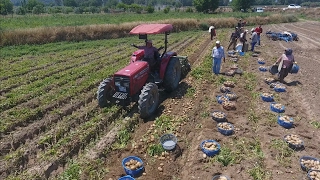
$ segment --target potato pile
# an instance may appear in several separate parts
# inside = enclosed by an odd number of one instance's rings
[[[267,69],[266,68],[265,66],[259,66],[259,68],[263,69]]]
[[[132,159],[129,160],[129,161],[125,163],[126,168],[132,170],[136,170],[140,168],[141,166],[142,168],[142,163],[139,162],[139,161]]]
[[[276,84],[274,87],[275,88],[282,89],[286,88],[281,84]]]
[[[235,74],[235,70],[230,70],[225,73],[225,74],[229,76],[233,76]]]
[[[226,180],[228,179],[224,176],[220,176],[217,180]]]
[[[236,84],[232,81],[226,81],[222,84],[224,84],[224,86],[229,87],[234,87],[235,85]]]
[[[292,123],[292,121],[289,116],[283,115],[285,116],[280,116],[282,117],[278,118],[284,122],[288,123]],[[280,109],[279,107],[278,109]]]
[[[227,93],[224,95],[230,99],[228,100],[235,100],[237,98],[236,94],[231,93]]]
[[[320,162],[315,160],[311,160],[301,159],[301,164],[303,165],[308,169],[313,169],[320,170]]]
[[[272,104],[273,107],[277,109],[282,109],[282,104],[278,103],[274,103],[276,104]],[[281,120],[281,119],[280,118],[280,120]]]
[[[218,96],[218,101],[225,102],[225,101],[229,101],[227,97],[225,96],[220,96],[219,98]]]
[[[232,130],[232,128],[231,124],[227,123],[228,122],[224,122],[222,123],[218,123],[218,127],[225,130]]]
[[[320,180],[320,172],[318,171],[311,171],[310,174],[309,173],[311,179],[314,180]]]
[[[294,145],[298,145],[302,144],[302,140],[296,135],[289,135],[285,137],[285,140],[289,143],[293,144]]]
[[[227,110],[235,109],[235,103],[228,101],[226,101],[222,103],[223,108]]]
[[[275,81],[275,79],[273,78],[265,78],[265,80],[264,78],[265,82],[270,83]]]
[[[262,58],[258,58],[258,61],[260,62],[264,62],[266,61]]]
[[[268,93],[262,93],[262,96],[269,98],[272,98],[274,96],[272,94]]]
[[[203,146],[203,148],[208,150],[213,151],[218,149],[218,145],[216,143],[212,142],[205,142]]]
[[[230,92],[230,87],[223,86],[220,88],[221,92],[225,93],[223,92]]]
[[[221,112],[213,112],[212,115],[214,118],[225,118],[225,114]]]

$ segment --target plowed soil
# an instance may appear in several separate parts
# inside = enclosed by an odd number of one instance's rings
[[[68,76],[74,83],[63,81],[46,86],[43,94],[26,94],[12,104],[1,105],[1,117],[8,118],[13,110],[27,108],[35,114],[27,114],[21,123],[17,122],[0,133],[0,179],[11,179],[16,176],[20,179],[55,179],[65,172],[76,172],[80,179],[97,179],[116,180],[125,174],[121,161],[127,156],[138,156],[143,160],[146,173],[135,179],[146,180],[179,180],[206,179],[211,180],[213,176],[221,174],[237,180],[254,180],[307,179],[307,173],[300,168],[299,159],[303,156],[310,156],[320,158],[320,108],[320,74],[318,70],[320,66],[320,22],[303,21],[296,23],[264,25],[264,31],[270,30],[280,32],[289,30],[298,34],[299,40],[293,42],[275,41],[268,39],[264,32],[261,38],[261,45],[255,48],[259,57],[253,57],[251,51],[240,57],[237,66],[244,71],[243,75],[236,74],[232,77],[224,75],[234,63],[227,57],[221,68],[222,74],[216,76],[211,73],[211,52],[216,40],[220,40],[226,49],[231,29],[217,29],[217,38],[211,42],[208,32],[200,32],[170,44],[170,50],[175,51],[180,55],[187,55],[193,70],[182,81],[177,90],[171,93],[161,92],[161,104],[153,117],[143,120],[138,117],[136,104],[125,109],[113,108],[107,110],[98,108],[95,95],[98,82],[82,85],[83,89],[75,95],[58,99],[49,105],[40,104],[47,94],[59,94],[60,88],[72,89],[86,81],[91,71],[102,74],[107,66],[117,67],[126,64],[118,60],[111,64],[108,57],[115,54],[119,60],[131,55],[124,48],[117,50],[110,48],[110,52],[105,53],[105,47],[100,47],[88,52],[82,52],[69,59],[64,59],[64,55],[49,54],[55,59],[62,59],[55,62],[48,62],[44,65],[32,67],[21,73],[1,76],[1,81],[12,80],[12,85],[0,90],[0,100],[6,100],[6,94],[45,78],[61,73],[61,76]],[[264,82],[265,77],[275,77],[268,72],[260,72],[257,58],[263,58],[266,62],[265,66],[271,66],[283,52],[285,48],[291,48],[300,68],[298,74],[289,74],[285,81],[286,92],[277,93]],[[163,159],[150,155],[150,145],[159,143],[159,137],[168,132],[176,134],[178,141],[176,148]],[[292,128],[286,129],[277,124],[278,113],[271,112],[269,102],[262,101],[259,95],[264,92],[273,93],[275,101],[285,106],[285,114],[295,119]],[[215,97],[222,94],[220,88],[226,80],[234,81],[236,86],[230,89],[238,96],[233,110],[225,110]],[[217,129],[217,123],[210,115],[215,110],[224,111],[227,116],[226,121],[234,124],[234,133],[229,136],[222,135]],[[211,158],[204,155],[200,148],[200,143],[208,139],[216,140],[221,146],[220,153]],[[299,151],[291,150],[282,138],[289,134],[297,134],[304,142],[305,148]],[[120,132],[126,125],[130,131],[130,141],[122,147],[114,147]],[[72,161],[81,166],[81,171],[71,167]],[[25,60],[17,56],[11,63],[19,63]],[[71,70],[89,66],[85,72]],[[49,71],[39,76],[34,75],[47,69]],[[189,47],[193,48],[190,53],[185,51]],[[157,123],[166,120],[167,125]],[[27,81],[22,81],[23,78],[31,78]],[[35,112],[36,107],[43,111]],[[55,69],[54,65],[58,66],[62,69]],[[162,126],[161,132],[156,127]]]

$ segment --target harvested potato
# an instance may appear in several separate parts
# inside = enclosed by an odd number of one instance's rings
[[[223,108],[227,110],[235,109],[235,103],[228,101],[224,101],[222,104]]]
[[[273,107],[277,109],[282,109],[282,104],[278,103],[274,103],[276,104],[272,104]]]
[[[262,93],[262,96],[269,98],[272,98],[274,96],[272,94],[268,93]]]
[[[274,82],[276,80],[273,78],[265,78],[265,80],[264,78],[265,82],[270,83]]]
[[[224,118],[225,116],[225,114],[221,112],[213,112],[212,115],[214,118]]]
[[[230,92],[230,87],[223,86],[220,88],[221,92],[225,93],[223,92]]]
[[[292,119],[290,119],[290,117],[285,115],[283,117],[282,115],[279,119],[287,123],[292,123]],[[279,107],[278,109],[280,109]]]
[[[216,143],[212,142],[205,142],[203,146],[203,148],[207,149],[208,150],[213,151],[218,149],[218,145]]]
[[[228,179],[224,176],[220,176],[217,180],[226,180]]]
[[[229,87],[234,87],[235,85],[236,84],[232,81],[226,81],[222,84],[224,84],[224,86]]]
[[[132,159],[129,160],[129,161],[125,163],[126,168],[131,170],[135,170],[140,168],[141,166],[142,168],[142,163],[139,162],[139,161]]]
[[[268,69],[264,66],[259,66],[260,69]]]
[[[318,171],[311,171],[310,174],[309,173],[311,179],[314,180],[320,180],[320,172]]]
[[[275,88],[282,89],[286,88],[281,84],[276,84],[274,87]]]
[[[234,100],[238,97],[234,94],[232,93],[226,93],[226,97],[230,98],[228,99],[230,100]]]
[[[225,102],[225,101],[229,101],[229,99],[225,96],[220,96],[219,98],[218,96],[218,101]]]
[[[272,88],[273,88],[278,84],[276,83],[271,83],[270,86]]]
[[[225,73],[225,74],[229,76],[233,76],[235,74],[235,70],[230,70]]]
[[[226,122],[222,122],[224,123],[220,123],[219,122],[218,127],[225,130],[232,130],[232,128],[231,124],[230,124]]]
[[[301,164],[303,165],[308,169],[313,169],[320,170],[320,162],[315,160],[311,160],[301,159]]]
[[[289,143],[294,144],[292,145],[297,145],[302,144],[302,140],[296,135],[289,135],[285,137],[285,140]]]

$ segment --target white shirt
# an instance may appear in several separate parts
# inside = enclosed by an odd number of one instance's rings
[[[225,57],[224,48],[221,46],[218,48],[215,46],[212,51],[212,57],[215,58],[219,58],[220,59]]]

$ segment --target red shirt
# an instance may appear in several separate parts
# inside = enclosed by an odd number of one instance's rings
[[[263,31],[261,27],[257,27],[255,30],[255,33],[256,31],[259,36]]]

